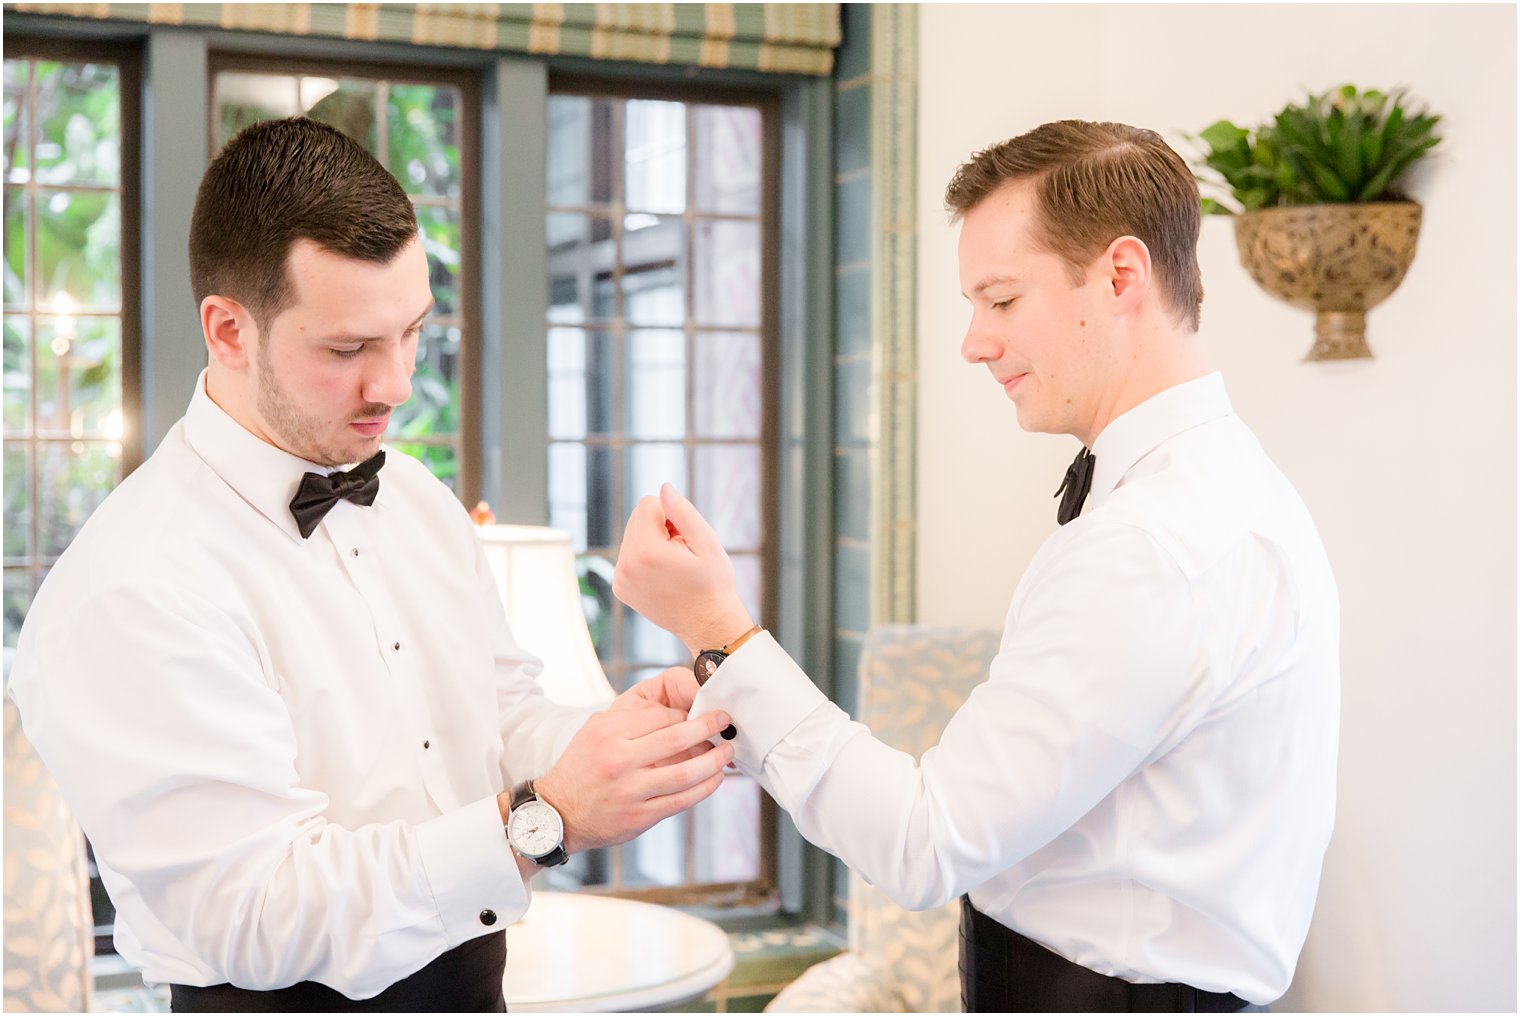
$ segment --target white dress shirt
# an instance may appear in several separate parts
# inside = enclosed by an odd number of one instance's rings
[[[287,507],[304,471],[330,472],[254,438],[205,395],[203,373],[187,412],[151,457],[96,510],[45,581],[25,621],[9,685],[27,733],[94,846],[101,877],[117,909],[116,948],[150,982],[269,989],[313,979],[354,998],[368,998],[466,940],[502,930],[525,911],[529,897],[501,827],[496,794],[549,768],[587,714],[548,703],[535,680],[539,661],[519,649],[506,627],[500,597],[464,508],[417,460],[390,450],[373,507],[340,501],[304,541]]]
[[[769,636],[755,637],[731,657],[699,694],[693,714],[723,708],[737,724],[736,758],[794,818],[800,830],[910,910],[937,907],[968,891],[977,909],[1084,967],[1135,982],[1180,982],[1266,1004],[1287,988],[1308,927],[1333,820],[1339,701],[1339,605],[1327,557],[1304,504],[1235,414],[1217,374],[1170,388],[1114,420],[1094,443],[1095,473],[1085,513],[1047,538],[1017,586],[991,673],[949,723],[938,745],[916,759],[883,745],[824,697]]]

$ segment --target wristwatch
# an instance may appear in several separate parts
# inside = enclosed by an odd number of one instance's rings
[[[565,863],[569,856],[563,845],[564,826],[562,818],[554,807],[538,796],[532,779],[518,784],[513,788],[505,831],[510,845],[517,853],[537,865],[544,867],[552,867]]]
[[[752,637],[764,629],[757,624],[729,643],[717,649],[710,649],[699,652],[693,664],[693,671],[698,685],[702,686],[715,674],[719,666],[733,653]],[[725,740],[732,740],[737,734],[736,728],[731,723],[720,733]]]

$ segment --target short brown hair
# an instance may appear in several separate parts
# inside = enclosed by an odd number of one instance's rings
[[[1132,235],[1147,244],[1166,304],[1196,332],[1204,290],[1197,258],[1201,208],[1197,183],[1182,159],[1154,131],[1113,123],[1066,120],[1049,123],[979,152],[957,170],[945,193],[946,206],[956,221],[1008,181],[1035,179],[1040,243],[1067,263],[1074,285],[1093,259],[1119,236]]]
[[[286,267],[291,246],[299,239],[309,239],[331,253],[359,260],[388,264],[419,233],[415,212],[402,186],[361,146],[333,127],[302,117],[259,122],[238,133],[213,160],[200,183],[188,238],[191,286],[198,306],[210,294],[226,295],[247,307],[263,330],[290,303],[294,292]]]

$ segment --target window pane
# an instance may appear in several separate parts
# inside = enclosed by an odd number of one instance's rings
[[[3,451],[4,471],[4,555],[6,559],[26,558],[32,556],[31,539],[31,487],[27,459],[27,444],[7,443]]]
[[[387,440],[455,435],[460,431],[459,406],[459,363],[462,335],[459,326],[428,323],[421,329],[415,358],[416,370],[412,378],[412,394],[409,400],[396,408],[387,429]]]
[[[751,616],[758,623],[764,623],[761,600],[762,573],[760,559],[757,555],[736,553],[730,555],[735,571],[736,587],[742,602]]]
[[[297,115],[301,110],[297,90],[297,80],[294,76],[235,72],[221,72],[216,75],[215,91],[218,109],[217,120],[219,130],[216,145],[218,149],[243,128],[260,121]]]
[[[613,183],[612,161],[609,156],[613,134],[614,100],[596,97],[554,95],[549,98],[547,108],[547,199],[549,206],[570,205],[607,204],[612,201]]]
[[[688,662],[689,656],[684,646],[678,638],[644,618],[628,607],[618,604],[622,614],[624,644],[622,656],[625,662],[654,665],[658,674],[660,667],[674,666]]]
[[[745,215],[760,214],[761,117],[759,109],[736,106],[696,106],[695,111],[696,131],[696,204],[699,212]]]
[[[686,106],[677,102],[629,100],[625,109],[625,137],[626,207],[631,211],[680,214],[686,208]]]
[[[695,340],[695,374],[693,392],[695,434],[702,437],[759,439],[761,433],[762,402],[761,353],[760,336],[755,333],[699,333]]]
[[[761,487],[760,448],[757,444],[701,445],[696,449],[695,492],[692,498],[727,549],[757,549],[761,541],[760,500]]]
[[[303,111],[311,118],[331,125],[361,145],[372,154],[378,154],[378,135],[376,118],[377,88],[375,82],[348,80],[338,81],[321,77],[305,77],[300,80],[299,90]]]
[[[69,63],[63,64],[43,61],[34,64],[37,81],[37,115],[40,128],[36,153],[37,181],[52,184],[80,182],[110,185],[118,182],[120,175],[119,157],[120,121],[118,69],[110,64]]]
[[[698,880],[705,882],[732,882],[753,880],[758,877],[760,861],[760,807],[759,788],[750,778],[740,774],[729,774],[712,796],[697,805],[692,812],[695,829],[695,873]]]
[[[61,554],[91,513],[105,498],[117,481],[120,446],[102,443],[41,442],[37,447],[38,523],[41,556],[52,557]]]
[[[30,319],[26,317],[7,315],[4,320],[4,431],[6,436],[29,434],[32,374],[30,350]]]
[[[755,222],[710,220],[698,222],[695,229],[693,258],[694,274],[694,316],[699,324],[732,327],[757,327],[760,323],[760,243],[759,224]]]
[[[21,188],[8,187],[5,191],[4,228],[5,261],[4,276],[4,304],[24,308],[29,305],[29,293],[27,269],[28,246],[27,215],[30,198]]]
[[[679,326],[685,319],[686,237],[684,222],[677,218],[663,218],[638,212],[625,217],[622,254],[624,306],[623,314],[632,325]]]
[[[548,387],[549,437],[557,439],[572,439],[613,432],[613,383],[617,375],[612,361],[613,343],[609,332],[556,327],[548,330]]]
[[[120,197],[114,193],[54,191],[41,196],[37,213],[37,243],[39,299],[44,308],[62,312],[75,308],[113,309],[120,307]]]
[[[550,526],[570,531],[577,553],[591,547],[608,547],[612,545],[613,524],[613,501],[612,454],[610,448],[569,442],[557,442],[549,445],[548,466],[548,485]]]
[[[680,330],[635,330],[628,333],[625,348],[627,417],[625,423],[627,435],[641,439],[680,439],[686,435],[686,336]]]
[[[387,166],[411,194],[458,198],[460,194],[459,92],[453,88],[408,84],[391,84],[387,99]]]
[[[576,558],[576,568],[579,580],[582,604],[592,642],[601,660],[615,655],[614,642],[614,610],[617,606],[611,591],[611,583],[615,565],[608,558],[593,554],[586,554]]]
[[[29,123],[24,101],[30,73],[30,62],[6,59],[4,63],[3,101],[4,105],[4,180],[24,182],[30,178]]]
[[[4,611],[4,646],[13,647],[17,644],[19,632],[32,598],[31,577],[29,570],[24,568],[5,568],[3,583]]]
[[[460,247],[459,214],[455,209],[444,207],[418,207],[417,213],[423,244],[428,257],[432,294],[435,302],[434,313],[442,315],[458,313],[459,304]]]
[[[616,656],[613,618],[616,610],[620,607],[612,592],[612,568],[601,565],[595,558],[587,557],[585,570],[582,575],[582,599],[591,601],[587,610],[588,625],[599,660],[607,661]]]
[[[119,440],[122,435],[121,398],[121,322],[115,317],[38,316],[37,320],[38,398],[36,426],[39,431],[67,434],[76,437],[106,437]]]
[[[650,444],[635,444],[626,449],[626,470],[623,487],[624,500],[620,514],[621,519],[626,520],[639,499],[646,496],[657,496],[662,483],[669,482],[684,493],[686,489],[686,448],[679,444]]]
[[[606,217],[571,213],[551,213],[547,218],[546,234],[549,293],[549,320],[554,323],[578,324],[593,320],[609,320],[615,316],[610,289],[614,263],[612,244],[612,220]]]

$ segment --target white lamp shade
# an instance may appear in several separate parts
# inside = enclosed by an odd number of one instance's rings
[[[597,657],[583,613],[570,533],[545,527],[516,525],[489,525],[476,527],[503,601],[509,628],[520,647],[543,660],[544,668],[538,679],[550,701],[571,706],[602,706],[615,697]]]

